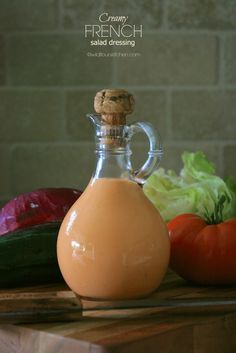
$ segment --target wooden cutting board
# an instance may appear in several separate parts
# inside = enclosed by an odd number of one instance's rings
[[[79,319],[82,315],[82,305],[80,299],[71,291],[65,286],[59,286],[59,288],[48,286],[43,286],[39,287],[36,287],[4,291],[0,291],[0,323],[25,323],[44,322],[67,321],[74,321]]]
[[[100,302],[80,301],[65,285],[44,286],[6,291],[0,291],[0,353],[22,352],[26,353],[37,352],[44,353],[57,352],[118,352],[122,353],[143,352],[180,353],[190,352],[200,353],[204,352],[211,353],[236,353],[236,287],[214,287],[192,286],[187,283],[172,273],[169,273],[158,291],[148,298],[136,301]],[[22,324],[9,324],[9,322],[26,322]]]

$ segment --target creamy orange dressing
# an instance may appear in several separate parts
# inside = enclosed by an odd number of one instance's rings
[[[158,212],[144,194],[140,186],[133,182],[122,179],[115,179],[104,178],[91,181],[82,195],[70,209],[61,226],[58,237],[57,248],[58,261],[63,277],[72,290],[83,297],[98,299],[120,299],[144,297],[154,291],[160,283],[166,271],[168,265],[170,248],[169,239],[166,227]]]

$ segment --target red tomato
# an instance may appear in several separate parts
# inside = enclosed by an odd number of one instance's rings
[[[202,284],[236,284],[236,219],[229,220],[218,224],[209,225],[199,216],[192,214],[183,214],[176,217],[168,223],[168,227],[171,244],[171,252],[170,265],[172,269],[185,279],[193,281]]]

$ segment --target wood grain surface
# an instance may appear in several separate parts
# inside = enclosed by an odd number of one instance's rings
[[[62,322],[65,318],[67,309],[71,309],[67,301],[62,305],[63,309],[56,322],[47,322],[47,316],[44,316],[44,322],[17,324],[7,324],[2,318],[0,328],[0,353],[22,352],[27,353],[48,353],[52,352],[63,353],[71,352],[88,353],[106,352],[133,353],[158,353],[236,353],[236,287],[209,287],[190,285],[172,273],[168,273],[160,288],[151,297],[136,301],[102,302],[91,302],[82,300],[83,311],[81,316],[80,302],[78,301],[77,313],[78,317],[70,319],[75,321]],[[24,293],[37,293],[37,300],[42,292],[43,299],[52,295],[54,299],[61,295],[62,298],[77,300],[67,287],[59,284],[59,285],[17,289],[12,292],[1,290],[0,298],[11,294],[15,299]],[[52,310],[52,306],[57,304],[53,304],[48,306],[48,311]]]

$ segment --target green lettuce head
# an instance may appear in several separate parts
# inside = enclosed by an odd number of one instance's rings
[[[203,152],[198,152],[194,153],[184,152],[182,155],[183,167],[178,176],[173,170],[165,172],[164,168],[161,168],[152,174],[148,179],[144,186],[144,192],[159,211],[166,222],[180,214],[187,213],[194,213],[204,218],[206,213],[213,214],[216,205],[222,195],[226,195],[226,200],[223,211],[223,220],[233,217],[232,206],[232,193],[226,183],[219,177],[215,175],[215,166],[207,160]]]

